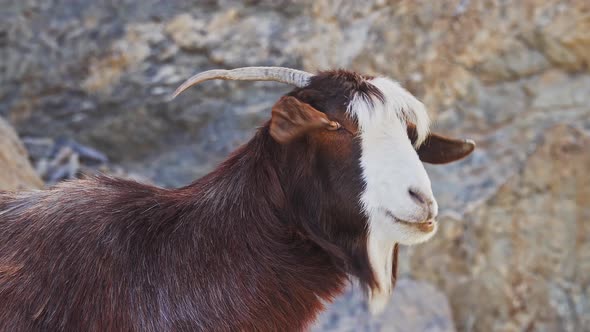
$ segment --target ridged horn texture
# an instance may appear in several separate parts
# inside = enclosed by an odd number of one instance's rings
[[[289,84],[298,87],[302,87],[306,86],[313,75],[307,72],[289,68],[281,67],[244,67],[230,70],[216,69],[203,72],[192,76],[176,89],[172,97],[174,98],[189,88],[204,81],[216,79],[231,80],[256,81],[275,81]]]

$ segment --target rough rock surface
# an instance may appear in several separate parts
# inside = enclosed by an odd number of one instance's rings
[[[42,187],[43,183],[29,162],[27,151],[15,132],[5,120],[0,117],[0,190],[15,191],[29,189],[37,189]]]
[[[590,162],[590,135],[570,126],[560,125],[546,131],[540,144],[517,172],[485,204],[468,213],[461,220],[442,219],[443,231],[431,242],[413,248],[409,256],[412,274],[421,279],[429,280],[443,287],[449,295],[454,311],[455,323],[460,331],[589,331],[590,327],[590,179],[588,173]]]
[[[397,283],[392,301],[382,314],[372,316],[367,309],[365,297],[358,288],[352,288],[344,295],[337,299],[333,305],[319,317],[311,331],[342,332],[372,331],[395,332],[420,331],[437,332],[455,332],[447,297],[434,287],[426,282],[419,282],[401,278]]]
[[[474,138],[479,146],[468,160],[446,166],[428,167],[441,210],[441,232],[433,242],[404,251],[403,275],[432,281],[449,297],[457,328],[462,331],[523,330],[584,330],[590,326],[584,318],[590,316],[586,261],[583,252],[587,245],[587,194],[577,195],[567,182],[587,183],[588,151],[587,134],[590,130],[590,2],[584,0],[452,1],[256,1],[121,0],[115,4],[85,0],[0,0],[0,114],[8,118],[22,136],[57,138],[64,135],[106,153],[109,159],[164,186],[178,186],[204,174],[251,134],[269,115],[272,103],[289,88],[272,83],[207,82],[169,103],[167,96],[183,79],[198,71],[218,67],[228,68],[246,65],[281,65],[313,70],[341,67],[394,77],[424,101],[435,121],[434,131]],[[571,138],[572,153],[542,153],[551,146],[568,145],[559,135]],[[568,169],[576,176],[562,175]]]

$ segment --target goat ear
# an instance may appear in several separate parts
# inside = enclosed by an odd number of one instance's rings
[[[433,164],[445,164],[459,160],[465,157],[475,150],[475,141],[469,140],[453,139],[432,133],[431,132],[422,145],[416,150],[421,161]],[[408,136],[413,144],[417,138],[417,132],[415,126],[411,124],[408,124]]]
[[[291,96],[284,96],[272,107],[272,115],[270,125],[270,134],[278,143],[285,144],[290,142],[300,137],[311,130],[323,128],[330,129],[340,125],[329,120],[325,114],[317,110],[308,104],[300,101],[296,98]]]

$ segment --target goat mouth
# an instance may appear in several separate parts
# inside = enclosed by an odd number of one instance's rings
[[[425,222],[417,222],[419,223],[413,222],[409,222],[404,220],[396,219],[395,221],[402,224],[415,228],[422,232],[427,233],[429,233],[433,231],[435,227],[435,222],[434,220],[430,220]]]
[[[426,233],[430,233],[434,230],[436,221],[433,219],[428,220],[424,222],[412,222],[408,221],[398,218],[392,213],[388,210],[385,210],[385,214],[389,217],[395,222],[398,223],[417,229],[422,232]]]

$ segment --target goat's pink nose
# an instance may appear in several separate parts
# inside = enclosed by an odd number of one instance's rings
[[[433,200],[430,196],[425,194],[418,190],[411,188],[408,191],[410,196],[415,203],[422,208],[424,212],[427,216],[426,220],[434,219],[436,217],[436,213]]]

